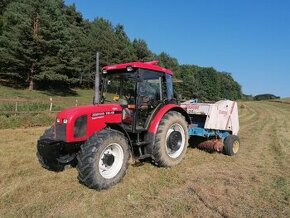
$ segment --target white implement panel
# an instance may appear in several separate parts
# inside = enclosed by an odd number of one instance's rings
[[[206,129],[222,130],[231,131],[233,135],[237,135],[239,130],[239,126],[238,109],[237,102],[228,100],[221,100],[215,103],[195,103],[194,101],[191,100],[184,102],[180,106],[186,110],[188,114],[199,115],[206,115],[206,119],[204,127]]]

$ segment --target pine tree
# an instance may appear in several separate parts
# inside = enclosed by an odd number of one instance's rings
[[[29,87],[33,89],[33,82],[32,77],[39,66],[37,65],[41,52],[40,50],[42,42],[39,33],[40,29],[39,20],[39,7],[32,1],[14,1],[9,4],[3,14],[4,22],[0,42],[1,48],[0,53],[1,71],[1,75],[7,78],[11,77],[19,80],[16,82],[24,83],[24,81],[29,82]]]
[[[120,24],[113,26],[111,22],[102,18],[97,18],[92,22],[83,19],[81,14],[77,12],[74,5],[66,6],[63,0],[2,0],[0,6],[0,78],[9,81],[15,85],[34,89],[35,82],[41,88],[55,87],[93,86],[95,71],[95,61],[96,51],[100,52],[101,57],[100,62],[101,66],[118,63],[134,61],[146,61],[159,60],[160,65],[173,71],[177,80],[183,81],[175,84],[175,90],[187,98],[197,97],[201,99],[216,100],[223,98],[234,99],[241,98],[242,94],[240,85],[232,78],[231,74],[224,72],[219,72],[212,68],[206,68],[193,65],[179,65],[178,60],[164,52],[158,55],[151,52],[146,42],[141,39],[135,39],[131,42],[125,31],[124,27]]]
[[[23,85],[28,84],[30,90],[34,89],[35,80],[42,85],[46,84],[72,84],[79,80],[81,58],[78,56],[80,45],[84,36],[81,25],[82,19],[79,14],[69,14],[69,12],[75,12],[75,9],[70,10],[66,8],[62,0],[50,0],[46,1],[42,0],[35,1],[31,0],[17,0],[8,5],[3,15],[8,20],[4,23],[3,32],[0,39],[2,49],[0,50],[1,72],[2,77],[13,79],[17,78],[19,83]],[[78,21],[80,26],[76,26]]]
[[[124,30],[124,26],[119,24],[114,28],[116,45],[116,49],[114,52],[114,62],[116,63],[127,62],[131,62],[137,59],[136,55],[135,55],[133,46],[125,31]]]
[[[179,64],[176,58],[171,57],[170,55],[164,52],[161,53],[155,57],[158,61],[159,59],[159,65],[172,70],[174,72],[178,72],[179,68]]]
[[[134,39],[132,43],[133,48],[135,56],[136,56],[136,61],[152,61],[153,59],[153,55],[151,51],[150,51],[146,42],[144,41],[146,40],[138,39]]]

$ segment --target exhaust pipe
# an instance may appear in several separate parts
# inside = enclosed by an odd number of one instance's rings
[[[100,84],[100,80],[99,65],[99,52],[97,52],[96,55],[96,67],[95,82],[95,91],[94,100],[94,104],[99,104],[100,102],[100,88],[99,90]]]

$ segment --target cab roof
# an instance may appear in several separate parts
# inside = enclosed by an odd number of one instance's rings
[[[168,74],[173,75],[173,73],[171,70],[164,68],[161,67],[157,65],[158,63],[158,61],[152,61],[150,62],[132,62],[120,64],[112,65],[103,67],[102,69],[108,71],[117,70],[126,69],[127,67],[138,68],[149,70],[157,71],[159,72]]]

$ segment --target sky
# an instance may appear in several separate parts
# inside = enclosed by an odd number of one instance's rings
[[[207,67],[213,67],[219,71],[223,71],[231,73],[234,79],[241,84],[243,93],[255,95],[269,93],[282,97],[290,97],[290,1],[285,0],[160,0],[77,0],[65,0],[66,4],[75,4],[77,11],[81,12],[85,19],[93,20],[98,17],[102,17],[110,21],[113,25],[122,24],[127,34],[130,39],[144,39],[151,51],[158,54],[164,52],[177,59],[180,64],[192,64]]]

